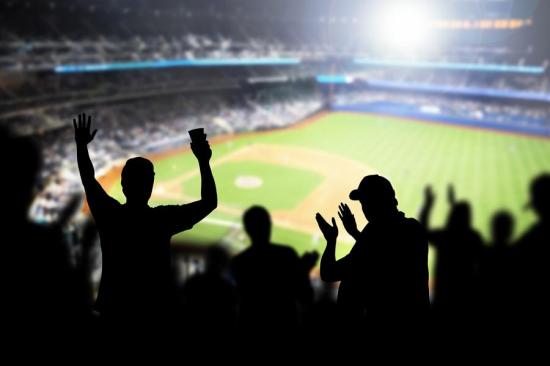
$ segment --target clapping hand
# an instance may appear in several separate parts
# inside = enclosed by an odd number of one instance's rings
[[[347,232],[348,232],[356,241],[360,233],[357,227],[357,224],[355,218],[348,205],[340,202],[338,215],[342,222]]]
[[[322,232],[325,238],[328,242],[335,241],[338,235],[338,228],[337,226],[334,218],[332,218],[332,225],[329,224],[323,217],[320,213],[316,213],[316,220],[320,229]]]

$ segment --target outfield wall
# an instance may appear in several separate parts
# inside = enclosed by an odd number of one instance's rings
[[[360,103],[344,105],[332,105],[330,110],[337,111],[361,112],[381,114],[402,117],[419,119],[457,125],[461,125],[473,127],[500,130],[515,133],[526,134],[546,137],[550,137],[550,127],[544,126],[542,121],[537,119],[521,118],[512,118],[513,122],[496,122],[489,120],[470,119],[465,117],[460,117],[447,114],[443,110],[439,113],[430,113],[423,110],[421,106],[391,102],[371,102],[369,103]]]

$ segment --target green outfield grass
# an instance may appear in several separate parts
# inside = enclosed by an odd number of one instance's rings
[[[443,225],[447,216],[446,188],[449,183],[454,183],[458,199],[466,199],[472,203],[475,227],[487,238],[491,216],[496,210],[507,209],[515,215],[517,221],[516,234],[523,232],[534,220],[533,214],[524,208],[528,198],[528,186],[533,177],[542,172],[550,170],[550,140],[455,126],[363,114],[335,113],[325,116],[302,128],[279,130],[261,134],[237,136],[232,140],[214,144],[213,163],[230,153],[254,143],[299,146],[335,154],[363,163],[391,180],[396,190],[400,209],[409,216],[416,217],[422,201],[424,186],[432,184],[437,195],[432,222],[433,228]],[[215,166],[214,172],[218,185],[220,203],[240,211],[253,203],[265,205],[270,210],[294,207],[324,180],[313,172],[251,161],[241,163],[229,162]],[[238,250],[246,245],[246,238],[238,227],[240,215],[215,211],[206,222],[199,224],[191,231],[178,235],[176,239],[201,243],[211,243],[223,240]],[[160,182],[177,177],[196,168],[196,162],[190,153],[184,153],[155,162],[156,181]],[[275,227],[274,241],[290,244],[300,252],[314,248],[320,250],[325,246],[313,234]],[[234,183],[238,175],[254,175],[262,178],[264,185],[253,190],[239,189]],[[199,196],[199,179],[193,178],[181,185],[187,194]],[[151,204],[181,203],[174,200],[154,198]],[[111,193],[118,198],[122,197],[119,185],[115,185]],[[340,246],[339,255],[343,255],[351,247],[349,243]],[[359,207],[355,202],[351,207],[359,214]],[[349,181],[349,188],[356,186],[359,182]],[[339,175],[339,166],[334,166],[334,174]],[[314,219],[315,212],[304,213]],[[343,192],[342,201],[349,201]],[[336,206],[332,212],[336,216]]]

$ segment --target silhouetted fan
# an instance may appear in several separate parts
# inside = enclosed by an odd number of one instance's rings
[[[245,229],[251,239],[251,246],[232,259],[232,270],[237,286],[240,302],[239,324],[244,329],[254,329],[262,333],[268,333],[272,330],[288,330],[294,328],[298,323],[298,306],[300,302],[310,303],[312,294],[309,279],[309,271],[316,261],[307,258],[301,261],[294,250],[287,246],[272,244],[271,239],[272,222],[269,213],[265,208],[258,206],[253,206],[246,211],[243,218]]]
[[[437,248],[437,257],[436,262],[434,307],[440,315],[447,316],[449,320],[459,321],[459,317],[463,319],[468,319],[475,304],[476,289],[478,285],[479,265],[483,247],[482,239],[478,232],[471,226],[471,208],[467,201],[456,202],[453,186],[448,187],[448,202],[451,207],[446,226],[442,229],[429,229],[429,219],[435,198],[430,186],[425,189],[425,201],[420,220],[427,230],[430,243]]]
[[[388,180],[378,175],[371,175],[364,177],[358,188],[350,192],[350,199],[359,201],[368,223],[363,230],[359,231],[355,219],[348,206],[342,203],[339,207],[339,216],[348,232],[356,241],[349,254],[337,261],[335,257],[335,251],[338,228],[333,217],[331,226],[318,212],[316,219],[327,241],[327,245],[321,260],[321,278],[325,281],[341,281],[338,294],[337,304],[342,327],[363,327],[370,335],[382,330],[387,334],[397,330],[407,330],[419,332],[424,327],[429,306],[427,254],[428,244],[424,230],[416,220],[407,217],[397,209],[397,202],[393,188]]]
[[[27,345],[37,341],[43,344],[48,342],[54,328],[59,334],[55,341],[64,343],[74,336],[80,339],[88,330],[86,321],[91,309],[87,307],[86,293],[80,290],[86,287],[86,277],[76,276],[78,268],[71,267],[63,234],[63,227],[69,219],[73,205],[61,212],[60,220],[48,226],[34,223],[29,217],[29,209],[34,197],[35,186],[42,161],[41,152],[31,139],[13,136],[7,131],[0,130],[0,155],[4,159],[2,167],[7,172],[15,172],[11,178],[0,180],[0,188],[5,193],[0,210],[2,233],[2,291],[1,313],[3,328],[13,340],[24,340]]]
[[[214,337],[218,337],[222,334],[226,335],[235,330],[237,305],[236,292],[234,287],[228,277],[229,264],[230,258],[226,250],[219,246],[212,246],[207,250],[205,271],[190,278],[185,284],[183,290],[183,301],[185,313],[185,326],[197,334],[203,334]]]
[[[548,263],[550,256],[550,174],[546,173],[535,178],[531,184],[530,191],[530,201],[528,207],[534,211],[538,219],[518,241],[515,247],[515,253],[518,257],[518,267],[516,288],[521,290],[520,309],[525,324],[532,324],[533,322],[541,326],[550,324],[550,294],[547,287],[550,282],[550,267]]]
[[[172,235],[191,228],[217,207],[217,196],[215,184],[209,164],[212,152],[207,141],[199,143],[191,143],[191,148],[198,161],[202,180],[201,199],[188,204],[153,207],[147,205],[153,189],[154,173],[153,164],[147,159],[140,157],[129,159],[122,171],[122,187],[126,200],[126,204],[121,204],[107,194],[95,178],[94,170],[86,145],[92,141],[97,131],[90,132],[91,118],[82,113],[74,124],[79,169],[89,206],[100,235],[103,269],[96,306],[105,321],[111,324],[119,322],[134,321],[136,326],[143,323],[160,325],[169,318],[175,304],[175,291],[172,280],[170,254],[170,240]]]
[[[480,275],[481,286],[478,295],[478,299],[481,304],[484,318],[488,320],[500,320],[504,316],[508,318],[513,310],[514,300],[517,295],[513,289],[513,278],[515,269],[512,243],[512,239],[514,230],[514,218],[508,211],[501,211],[496,213],[493,217],[491,225],[491,231],[492,235],[491,244],[483,249],[483,254],[481,258]]]

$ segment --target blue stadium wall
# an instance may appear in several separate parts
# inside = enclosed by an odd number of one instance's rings
[[[539,136],[550,137],[550,128],[544,126],[544,122],[538,119],[518,118],[513,118],[507,122],[494,122],[489,119],[483,121],[454,116],[443,113],[429,113],[422,111],[419,106],[392,102],[373,102],[369,103],[361,103],[345,105],[332,105],[330,110],[337,111],[358,112],[379,114],[432,121],[448,124],[459,125],[504,131],[516,133],[527,134]],[[530,125],[524,125],[527,120]],[[508,115],[506,118],[511,119]]]

